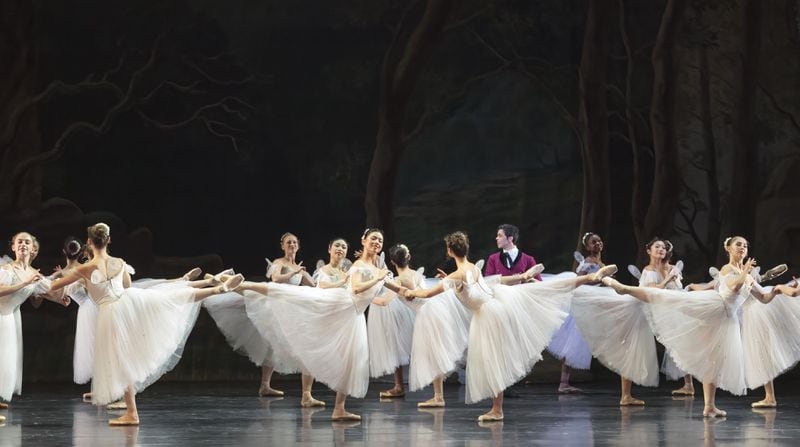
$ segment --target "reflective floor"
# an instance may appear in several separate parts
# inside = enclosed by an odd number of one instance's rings
[[[387,384],[374,384],[366,399],[349,399],[348,410],[364,415],[361,423],[338,423],[330,421],[331,409],[299,409],[298,386],[292,383],[275,384],[288,392],[285,398],[255,398],[256,384],[186,384],[158,383],[139,396],[141,426],[137,428],[109,428],[106,420],[121,413],[96,408],[80,401],[80,388],[29,386],[23,396],[14,399],[11,409],[0,411],[8,419],[0,428],[0,446],[84,445],[89,446],[179,445],[183,446],[218,445],[390,445],[597,445],[630,446],[797,445],[800,438],[800,396],[779,392],[780,405],[777,410],[752,411],[750,402],[762,396],[734,397],[722,392],[717,405],[729,413],[724,420],[703,420],[702,395],[690,399],[676,400],[669,396],[669,389],[636,389],[635,395],[648,401],[645,408],[619,408],[617,383],[591,384],[585,387],[586,394],[558,396],[553,385],[515,386],[511,392],[517,396],[505,399],[505,422],[478,424],[475,418],[489,408],[489,402],[467,406],[463,404],[463,390],[448,384],[446,391],[447,409],[417,410],[416,403],[429,397],[429,391],[409,394],[405,399],[381,402],[376,395]],[[317,383],[314,394],[332,406],[334,394]]]

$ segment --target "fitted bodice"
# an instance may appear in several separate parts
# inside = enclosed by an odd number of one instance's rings
[[[113,272],[111,277],[106,277],[99,270],[95,270],[91,273],[89,281],[84,282],[89,296],[97,305],[101,305],[111,303],[119,299],[125,290],[123,282],[125,269],[124,265],[117,267],[117,272]],[[109,267],[107,262],[107,272]]]
[[[401,281],[401,285],[403,285],[412,290],[421,289],[425,286],[424,282],[425,278],[423,273],[419,271],[412,271],[410,277],[411,283],[409,288],[409,284],[406,284]],[[416,313],[425,303],[425,300],[418,299],[408,300],[402,297],[398,296],[399,300],[413,311]]]
[[[579,275],[585,275],[595,273],[603,266],[595,262],[585,261],[580,263],[576,269],[576,273]]]
[[[40,293],[45,293],[49,288],[50,281],[45,278],[35,283],[30,284],[11,294],[0,297],[0,315],[8,315],[13,313],[19,309],[26,299],[32,295]],[[18,284],[23,281],[12,267],[5,269],[0,269],[0,285],[8,286]]]
[[[352,295],[354,304],[357,312],[362,313],[364,312],[375,297],[382,293],[385,281],[385,280],[378,281],[377,283],[360,293],[353,293],[352,282],[356,273],[360,273],[362,282],[371,280],[377,272],[374,270],[367,267],[354,265],[350,271],[351,275],[347,287],[348,292]]]
[[[459,300],[464,306],[473,312],[478,312],[485,302],[493,299],[494,292],[489,286],[487,280],[483,277],[478,269],[473,267],[465,273],[465,279],[457,279],[447,278],[443,279],[443,286],[447,289],[452,289]],[[492,277],[499,279],[499,276]]]
[[[727,281],[732,280],[739,274],[735,273],[730,273],[726,275],[720,275],[717,288],[719,294],[723,300],[727,309],[731,315],[737,314],[742,305],[750,298],[750,293],[755,281],[750,276],[747,277],[743,285],[736,291],[731,290],[727,285]]]
[[[299,272],[289,278],[289,280],[285,283],[293,285],[300,285],[302,281],[302,274]],[[269,269],[267,276],[271,277],[276,272],[282,273],[283,265],[277,264],[272,264]]]
[[[320,268],[314,275],[313,277],[316,282],[318,287],[320,282],[331,283],[335,283],[342,280],[347,273],[336,269],[332,275],[330,275]]]
[[[655,270],[649,270],[645,269],[641,272],[641,276],[639,280],[639,287],[645,287],[654,284],[658,284],[662,282],[663,278],[659,272]],[[665,289],[670,290],[679,290],[683,288],[680,276],[672,281],[665,285]]]

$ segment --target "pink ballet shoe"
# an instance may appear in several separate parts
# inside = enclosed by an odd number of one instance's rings
[[[532,281],[535,277],[543,272],[545,268],[544,264],[537,264],[526,271],[522,276],[524,282]]]
[[[771,280],[785,273],[788,269],[787,264],[780,264],[766,271],[761,277],[761,281],[764,282]]]
[[[616,265],[612,264],[611,265],[607,265],[599,269],[598,271],[591,275],[591,280],[594,282],[600,281],[604,278],[615,274],[618,270]]]
[[[337,422],[342,422],[349,421],[354,422],[361,421],[361,416],[356,414],[347,412],[344,412],[340,414],[333,414],[330,420]]]
[[[199,267],[196,267],[190,270],[182,276],[182,279],[186,281],[192,281],[196,279],[201,275],[202,271]]]
[[[504,417],[502,413],[500,413],[488,412],[478,417],[478,422],[492,422],[503,421]]]
[[[234,269],[226,269],[214,275],[206,274],[203,278],[210,281],[212,286],[218,285],[222,283],[225,276],[229,276],[234,274]]]
[[[224,293],[236,289],[244,281],[244,277],[240,274],[238,274],[228,278],[220,287],[220,290]]]

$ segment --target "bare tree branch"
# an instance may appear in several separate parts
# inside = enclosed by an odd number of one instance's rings
[[[227,80],[219,79],[213,76],[188,57],[184,57],[183,60],[187,65],[193,69],[198,73],[206,80],[214,84],[222,86],[242,85],[254,80],[254,76],[250,75],[245,77],[245,78],[233,80]]]
[[[774,108],[791,122],[795,129],[800,130],[800,119],[794,116],[792,112],[785,108],[780,105],[777,99],[770,91],[766,89],[763,85],[759,84],[759,90],[767,97]]]
[[[483,7],[468,15],[462,18],[457,19],[449,23],[444,27],[443,32],[448,32],[463,26],[467,24],[476,18],[481,16],[487,11],[488,7]]]

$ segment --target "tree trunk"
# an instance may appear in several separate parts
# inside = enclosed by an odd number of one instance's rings
[[[653,187],[648,209],[644,219],[643,240],[639,241],[642,246],[645,240],[656,236],[667,237],[673,233],[674,220],[678,207],[680,191],[680,177],[676,114],[676,104],[678,81],[678,66],[675,53],[675,39],[685,6],[685,0],[669,0],[665,8],[652,56],[652,62],[654,71],[653,90],[650,118],[653,136],[654,164],[654,172]]]
[[[579,91],[580,97],[578,126],[582,141],[581,150],[583,165],[583,194],[580,229],[580,235],[590,230],[606,238],[610,227],[611,212],[608,146],[608,112],[606,90],[608,49],[607,44],[607,31],[609,27],[611,0],[591,0],[589,1],[579,74]]]
[[[33,169],[21,180],[23,184],[18,188],[13,188],[9,181],[11,173],[18,164],[40,150],[41,142],[39,137],[37,112],[34,106],[26,108],[27,101],[35,94],[36,54],[35,44],[34,3],[26,0],[9,0],[0,5],[0,64],[3,68],[0,72],[0,211],[3,221],[15,220],[25,215],[33,213],[41,204],[41,169]],[[15,189],[20,193],[14,194]]]
[[[645,192],[642,183],[641,158],[638,135],[636,131],[636,119],[634,115],[632,102],[633,96],[634,54],[626,24],[625,4],[624,0],[618,0],[620,23],[620,32],[625,51],[627,61],[625,83],[625,99],[626,103],[625,112],[632,155],[631,215],[634,235],[637,244],[642,243],[645,237],[642,233],[644,225],[644,216],[647,205]]]
[[[392,224],[393,204],[398,165],[405,146],[403,130],[408,102],[425,62],[432,52],[434,45],[441,35],[453,5],[453,0],[427,0],[424,4],[424,9],[419,20],[415,20],[415,12],[419,3],[414,3],[401,20],[392,43],[385,56],[382,72],[378,128],[376,146],[369,172],[365,201],[365,208],[368,226],[384,229],[386,239],[392,240],[394,232]]]
[[[731,232],[751,239],[755,237],[755,220],[757,192],[757,186],[754,180],[757,169],[757,161],[756,154],[758,142],[755,133],[757,82],[757,73],[761,40],[761,4],[759,0],[745,0],[742,8],[744,31],[741,41],[742,49],[742,59],[739,66],[740,77],[735,85],[737,89],[733,112],[734,140],[734,157],[731,193],[728,207],[730,228]]]
[[[708,191],[708,228],[706,240],[707,248],[706,256],[708,265],[718,265],[722,251],[720,249],[720,193],[717,172],[717,155],[711,107],[711,80],[708,53],[708,47],[702,46],[699,49],[700,72],[699,70],[700,112],[705,153],[704,157],[706,173],[706,183]]]

